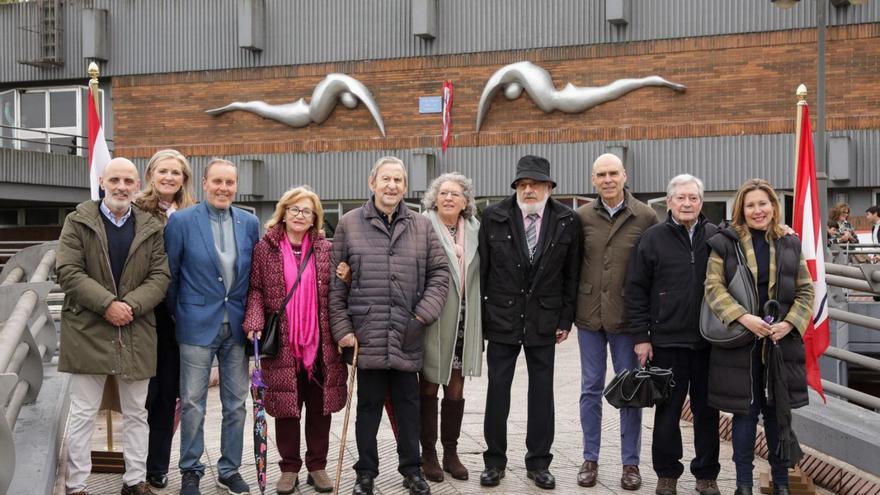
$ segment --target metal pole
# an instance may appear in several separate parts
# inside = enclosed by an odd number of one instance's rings
[[[26,330],[28,321],[38,301],[39,297],[37,293],[32,290],[28,290],[23,293],[14,307],[0,332],[0,369],[5,370],[9,364],[18,345],[21,340],[22,333]]]
[[[23,278],[25,274],[23,268],[17,266],[10,271],[5,279],[0,284],[0,286],[3,286],[12,284],[17,283]]]
[[[823,355],[852,364],[875,371],[880,372],[880,360],[842,349],[833,346],[829,346]]]
[[[51,249],[46,252],[38,265],[35,269],[29,281],[32,282],[43,282],[47,280],[49,275],[54,268],[56,257],[56,253],[54,249]]]
[[[826,15],[828,0],[816,0],[817,44],[817,80],[816,103],[817,109],[816,132],[816,172],[820,218],[820,225],[824,225],[829,211],[828,206],[828,182],[826,148],[825,129],[825,60],[827,19]],[[827,232],[825,228],[820,228],[823,247],[827,242]]]
[[[880,330],[880,319],[859,314],[849,312],[834,308],[829,308],[828,316],[832,319],[859,326],[874,330]]]
[[[842,398],[868,408],[876,410],[880,410],[880,398],[855,390],[824,379],[821,381],[824,391],[838,396]]]

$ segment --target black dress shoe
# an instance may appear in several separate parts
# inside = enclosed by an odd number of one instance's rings
[[[480,477],[480,485],[490,487],[499,485],[501,479],[503,479],[505,475],[505,472],[504,468],[492,467],[487,467],[482,473]]]
[[[403,482],[403,487],[409,489],[409,495],[429,495],[431,492],[427,483],[420,472],[412,473],[405,476]]]
[[[527,477],[533,480],[536,486],[543,489],[555,489],[555,477],[546,469],[540,469],[538,470],[531,470],[527,471]]]
[[[358,473],[354,487],[352,493],[354,495],[373,495],[374,481],[373,476],[367,473]]]
[[[734,491],[734,495],[752,495],[752,486],[748,485],[738,485],[735,492]]]
[[[168,479],[166,474],[160,474],[148,474],[146,477],[146,481],[153,487],[159,489],[165,488],[168,483]]]

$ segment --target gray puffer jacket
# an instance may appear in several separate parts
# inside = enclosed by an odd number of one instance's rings
[[[393,221],[391,233],[371,200],[363,206],[344,215],[335,230],[331,267],[345,261],[351,266],[352,276],[350,286],[335,277],[331,287],[329,304],[332,336],[337,341],[354,331],[360,346],[358,367],[362,369],[390,369],[413,372],[422,368],[425,327],[437,320],[445,302],[448,286],[448,262],[440,242],[427,218],[412,212],[401,204]],[[423,320],[423,325],[415,319],[416,314]]]

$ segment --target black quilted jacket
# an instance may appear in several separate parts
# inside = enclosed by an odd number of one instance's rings
[[[335,231],[331,267],[345,260],[352,268],[351,286],[336,278],[332,281],[330,294],[330,319],[333,338],[337,340],[354,331],[360,346],[358,367],[362,369],[391,369],[405,371],[418,371],[422,368],[425,326],[435,321],[439,316],[446,299],[449,275],[447,258],[430,222],[426,217],[412,212],[400,204],[390,232],[371,200],[363,206],[343,215]],[[417,314],[426,325],[412,321]]]

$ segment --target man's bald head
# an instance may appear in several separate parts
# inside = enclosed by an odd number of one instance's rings
[[[622,170],[624,168],[622,162],[618,156],[611,153],[606,153],[599,156],[594,162],[592,166],[592,173],[595,174],[598,167],[603,166],[614,166]]]
[[[136,166],[128,159],[119,157],[111,160],[106,166],[100,178],[100,186],[105,192],[104,202],[111,211],[118,216],[124,215],[128,210],[132,200],[140,187],[139,174]]]
[[[106,166],[102,174],[102,178],[121,170],[133,171],[136,178],[139,179],[139,174],[136,166],[129,159],[121,157],[111,159]]]
[[[619,157],[611,153],[607,153],[599,156],[594,162],[592,169],[592,183],[602,198],[604,202],[610,206],[615,206],[621,203],[625,196],[624,189],[624,185],[627,179],[626,173],[622,162]]]

